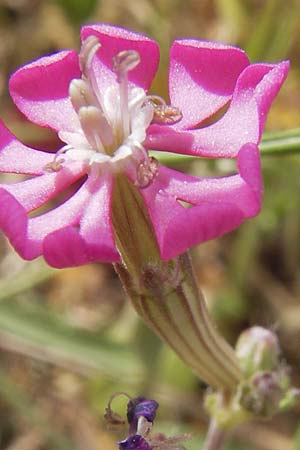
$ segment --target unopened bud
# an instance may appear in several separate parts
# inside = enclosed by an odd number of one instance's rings
[[[236,354],[239,360],[242,369],[246,377],[251,375],[259,371],[271,371],[276,369],[279,365],[280,348],[277,336],[272,332],[264,328],[256,326],[249,329],[242,333],[239,338],[236,347]]]
[[[273,415],[278,411],[280,402],[282,399],[283,394],[278,377],[277,373],[273,372],[260,372],[262,373],[257,373],[245,387],[242,391],[242,394],[240,404],[248,411],[255,415],[253,416],[269,417]]]

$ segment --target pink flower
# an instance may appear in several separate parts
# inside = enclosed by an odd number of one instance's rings
[[[40,58],[16,71],[10,79],[10,93],[17,106],[31,122],[54,129],[63,143],[57,155],[29,148],[21,143],[0,122],[0,171],[30,175],[25,181],[0,185],[0,226],[18,253],[24,258],[29,260],[42,255],[51,266],[62,267],[78,265],[93,261],[118,262],[119,254],[115,244],[111,213],[115,174],[122,170],[140,190],[151,218],[163,261],[172,258],[198,243],[220,236],[236,227],[247,218],[256,215],[260,210],[262,189],[258,144],[269,107],[288,73],[288,63],[270,64],[251,64],[242,50],[222,44],[188,39],[175,41],[171,49],[169,82],[170,106],[159,97],[147,93],[158,66],[159,52],[157,44],[145,36],[117,27],[102,24],[85,26],[82,30],[82,48],[79,54],[71,50]],[[223,178],[197,178],[160,165],[147,155],[149,149],[160,150],[213,158],[237,158],[237,173]],[[65,202],[42,213],[38,208],[76,184],[80,185]],[[205,127],[205,121],[227,105],[227,110],[220,119]],[[181,201],[191,204],[189,208],[182,205]]]

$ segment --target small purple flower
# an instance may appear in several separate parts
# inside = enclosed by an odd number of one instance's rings
[[[116,174],[122,173],[139,189],[149,213],[162,259],[166,261],[177,256],[196,244],[219,236],[235,228],[247,218],[255,216],[260,211],[262,190],[258,145],[269,108],[288,72],[288,61],[277,64],[251,64],[243,50],[219,43],[188,39],[174,41],[170,53],[169,92],[171,104],[148,92],[159,63],[159,52],[157,44],[145,36],[114,26],[99,24],[82,27],[82,48],[80,53],[70,50],[43,57],[17,70],[12,76],[9,84],[11,96],[19,109],[32,122],[56,131],[63,144],[56,155],[30,148],[20,143],[0,121],[0,171],[30,175],[26,180],[16,183],[4,183],[0,185],[0,227],[7,235],[12,245],[23,258],[30,260],[42,255],[49,264],[56,267],[76,266],[92,261],[117,262],[120,258],[116,245],[112,221],[112,201]],[[160,165],[148,155],[148,150],[161,150],[211,158],[237,158],[237,174],[220,178],[197,178]],[[63,203],[45,212],[39,209],[62,193],[69,192],[71,187],[74,193]],[[221,118],[206,126],[208,120],[227,107]]]
[[[108,423],[113,424],[120,424],[124,423],[118,415],[111,408],[112,401],[119,395],[124,395],[130,399],[127,405],[127,418],[130,428],[128,437],[122,441],[118,442],[119,450],[186,450],[182,443],[191,437],[189,434],[185,434],[177,436],[167,437],[163,433],[152,434],[152,426],[156,415],[156,411],[159,405],[155,400],[147,400],[146,398],[139,396],[140,397],[130,398],[125,392],[117,392],[110,399],[104,416]]]
[[[130,436],[122,441],[118,442],[119,450],[186,450],[183,444],[187,440],[191,437],[189,434],[178,435],[178,436],[167,437],[163,434],[160,433],[146,438],[138,434]]]
[[[151,446],[149,444],[141,435],[135,434],[122,441],[118,442],[119,449],[122,450],[152,450]]]
[[[148,400],[143,397],[137,397],[130,400],[127,406],[127,419],[130,426],[130,434],[136,433],[138,429],[138,422],[141,417],[144,417],[148,422],[153,423],[155,418],[157,409],[159,405],[155,400]]]

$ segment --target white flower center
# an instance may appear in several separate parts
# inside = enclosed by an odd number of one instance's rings
[[[147,187],[158,173],[158,162],[149,156],[142,144],[146,137],[146,131],[152,121],[168,124],[180,120],[181,116],[179,109],[167,105],[159,96],[147,96],[145,91],[141,87],[132,86],[128,81],[128,72],[136,67],[140,62],[140,55],[135,50],[122,51],[113,58],[113,66],[118,81],[100,92],[92,67],[93,58],[100,47],[98,39],[94,36],[90,36],[83,43],[79,58],[82,77],[71,81],[69,88],[70,99],[79,119],[80,127],[74,132],[60,130],[59,137],[65,144],[57,153],[52,164],[48,165],[47,170],[59,170],[62,162],[70,160],[78,160],[87,162],[90,167],[97,170],[105,166],[105,170],[118,171],[134,166],[136,173],[136,183],[141,187]],[[59,158],[64,153],[63,159]]]

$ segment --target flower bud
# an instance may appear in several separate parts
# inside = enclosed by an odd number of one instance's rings
[[[260,372],[253,376],[249,383],[246,383],[242,390],[240,403],[244,408],[255,416],[266,417],[270,417],[278,411],[280,402],[283,396],[283,392],[280,384],[280,378],[276,372]]]
[[[271,371],[276,369],[279,365],[280,348],[277,336],[269,330],[258,326],[256,326],[247,330],[240,335],[236,347],[236,354],[239,360],[242,369],[246,377],[250,376],[256,372],[261,371]]]

